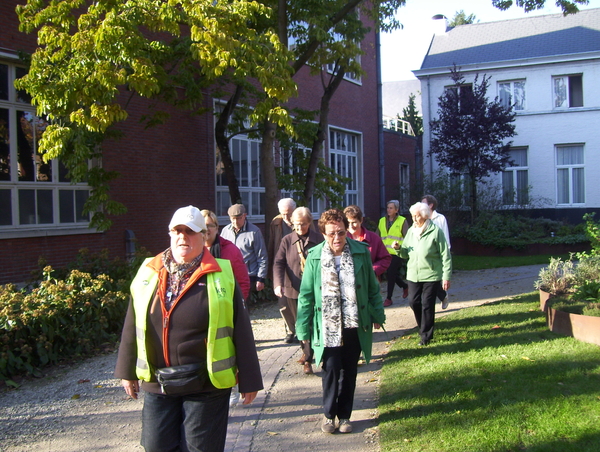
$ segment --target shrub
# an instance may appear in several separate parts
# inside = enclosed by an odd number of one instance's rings
[[[574,264],[572,260],[568,260],[564,261],[559,258],[551,258],[548,266],[541,269],[538,278],[534,283],[534,287],[538,290],[543,290],[549,293],[556,295],[564,294],[570,290],[574,281]]]
[[[0,286],[0,380],[10,381],[11,377],[20,374],[37,374],[40,367],[67,359],[77,358],[95,353],[104,344],[112,344],[116,341],[121,330],[129,299],[128,293],[119,289],[123,284],[106,275],[93,276],[78,270],[72,270],[64,280],[53,277],[53,270],[50,266],[43,268],[42,279],[33,290],[18,289],[15,285]]]

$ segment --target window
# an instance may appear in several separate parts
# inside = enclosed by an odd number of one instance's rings
[[[244,135],[237,135],[229,141],[231,157],[233,161],[234,171],[237,177],[242,201],[246,208],[249,216],[257,216],[264,215],[264,197],[265,191],[260,173],[259,156],[260,141],[255,139],[251,139]],[[228,186],[228,183],[219,149],[217,147],[216,154],[216,175],[217,181],[216,204],[216,210],[215,212],[217,216],[227,216],[227,210],[231,204]]]
[[[280,147],[281,168],[282,174],[296,175],[305,171],[298,161],[302,159],[302,155],[307,156],[311,150],[303,146],[297,144],[296,146],[290,148]],[[317,219],[320,213],[326,210],[326,203],[324,199],[320,199],[313,195],[310,199],[308,207],[313,215],[313,219]],[[302,197],[302,193],[297,193],[285,190],[282,190],[281,195],[282,198],[289,197],[297,201]]]
[[[581,107],[584,105],[583,100],[583,92],[582,75],[569,75],[567,76],[561,76],[553,77],[553,90],[554,108],[564,108]]]
[[[468,115],[472,112],[471,105],[473,98],[473,89],[472,84],[465,84],[458,86],[450,86],[445,88],[447,96],[453,95],[451,99],[455,102],[460,114],[464,115]]]
[[[498,94],[500,101],[504,107],[508,108],[510,105],[514,105],[514,110],[518,111],[525,110],[525,99],[526,101],[525,92],[525,80],[518,80],[514,81],[504,81],[498,83]]]
[[[585,203],[584,150],[582,145],[566,145],[556,147],[557,185],[557,204],[569,205]]]
[[[502,188],[503,204],[508,206],[513,205],[525,205],[529,203],[528,164],[528,148],[514,148],[510,150],[510,154],[513,164],[502,172]]]
[[[349,179],[343,200],[345,206],[353,204],[359,205],[359,194],[358,190],[359,182],[358,162],[361,150],[361,139],[359,135],[350,133],[343,131],[330,129],[330,135],[329,148],[330,154],[330,167],[338,174]]]
[[[26,74],[25,69],[0,62],[0,213],[0,231],[38,231],[42,229],[57,229],[66,226],[75,226],[86,230],[90,220],[89,214],[83,212],[84,205],[90,194],[90,187],[86,183],[72,184],[67,174],[66,168],[57,160],[45,162],[38,150],[38,144],[48,124],[46,120],[35,115],[35,111],[29,103],[30,99],[26,92],[17,91],[14,87],[14,80]]]

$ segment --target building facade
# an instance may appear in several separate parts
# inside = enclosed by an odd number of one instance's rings
[[[518,207],[542,209],[545,215],[581,219],[582,213],[600,207],[600,191],[595,183],[595,169],[600,163],[600,130],[596,125],[600,120],[600,87],[597,82],[600,72],[600,9],[588,9],[567,17],[561,14],[459,26],[435,35],[420,70],[414,72],[421,82],[424,134],[425,173],[432,175],[439,169],[436,161],[427,157],[432,137],[429,122],[437,116],[438,99],[451,84],[450,69],[454,64],[461,70],[467,84],[472,83],[477,75],[490,77],[489,98],[498,97],[505,105],[512,104],[516,112],[516,134],[512,140],[511,156],[514,164],[492,178],[491,182],[501,188],[503,206],[508,209]]]
[[[128,119],[115,127],[122,132],[122,139],[102,143],[102,168],[121,174],[110,183],[110,197],[126,205],[127,213],[111,218],[113,225],[108,231],[101,232],[89,228],[90,217],[82,212],[91,188],[87,183],[72,184],[59,161],[44,162],[37,151],[37,144],[45,126],[44,120],[37,118],[26,93],[16,91],[13,82],[27,71],[18,56],[20,52],[31,53],[36,49],[36,37],[19,32],[15,8],[20,0],[5,0],[0,6],[0,283],[27,281],[42,256],[49,265],[59,266],[71,261],[82,247],[94,253],[106,248],[111,256],[126,257],[131,251],[131,245],[142,246],[152,253],[158,253],[169,246],[167,226],[173,212],[179,207],[190,204],[215,211],[225,223],[230,198],[220,170],[214,135],[215,118],[210,111],[219,107],[226,99],[206,97],[207,114],[196,115],[164,105],[160,106],[171,115],[165,124],[146,129],[140,120],[155,108],[151,102],[138,96],[128,100]],[[350,178],[344,198],[344,204],[358,204],[369,217],[376,219],[381,214],[382,158],[382,133],[378,94],[376,34],[372,31],[361,44],[366,53],[360,57],[365,74],[359,79],[349,77],[343,81],[331,102],[327,137],[324,146],[324,161],[340,174]],[[261,199],[264,195],[258,158],[259,141],[238,134],[230,142],[242,193],[251,221],[261,225],[271,220],[265,218]],[[311,75],[308,68],[302,68],[295,78],[299,88],[299,96],[290,101],[290,107],[318,111],[323,88],[320,77]],[[405,160],[410,162],[410,150],[390,146],[385,153],[407,153]],[[315,201],[311,207],[317,215],[326,207],[324,202]],[[393,177],[386,191],[393,193],[396,183]],[[284,159],[278,157],[276,161],[281,165]]]

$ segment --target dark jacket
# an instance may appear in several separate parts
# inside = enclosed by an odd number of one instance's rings
[[[282,240],[274,260],[273,277],[273,287],[284,286],[286,298],[297,299],[300,290],[301,276],[301,260],[298,251],[297,245],[302,239],[295,231],[290,234],[285,236]],[[320,243],[324,240],[323,235],[313,230],[309,230],[308,238],[308,242],[305,246],[305,254],[310,249]]]
[[[269,228],[269,237],[267,247],[267,252],[269,261],[268,265],[269,267],[268,272],[269,276],[274,278],[273,273],[274,258],[280,246],[282,239],[294,230],[284,222],[283,218],[280,213],[279,215],[275,216],[271,222]]]
[[[170,361],[170,366],[197,363],[206,361],[206,340],[208,329],[208,295],[206,287],[208,272],[220,271],[219,265],[205,247],[201,265],[193,274],[173,306],[168,327],[166,332],[168,347],[164,347],[162,300],[166,292],[167,272],[162,263],[161,253],[148,264],[159,273],[158,288],[149,306],[147,317],[147,346],[148,361],[152,369],[167,367],[165,353]],[[263,388],[262,378],[249,317],[238,284],[234,296],[234,341],[236,349],[236,359],[239,375],[239,389],[242,393],[258,391]],[[135,368],[136,362],[136,353],[135,322],[133,304],[130,302],[123,329],[114,377],[129,380],[137,380]],[[142,388],[147,392],[162,393],[157,382],[142,382]],[[217,390],[208,380],[203,391],[213,391]]]

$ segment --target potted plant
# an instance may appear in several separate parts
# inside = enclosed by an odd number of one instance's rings
[[[542,311],[546,311],[547,303],[550,297],[565,294],[571,289],[575,280],[574,269],[574,264],[572,259],[566,260],[552,257],[548,266],[541,269],[538,278],[534,283],[534,287],[539,290],[540,296],[540,307]]]

